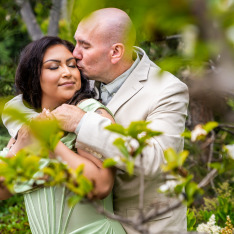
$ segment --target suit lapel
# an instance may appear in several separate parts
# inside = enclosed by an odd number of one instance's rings
[[[137,48],[137,50],[138,54],[143,55],[140,62],[134,70],[129,76],[118,91],[111,100],[108,104],[107,106],[111,111],[114,115],[121,106],[130,99],[138,92],[142,89],[144,85],[143,85],[142,81],[147,80],[150,66],[150,61],[148,57],[144,52],[143,50]]]

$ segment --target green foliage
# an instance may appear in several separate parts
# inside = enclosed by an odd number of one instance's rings
[[[0,202],[0,233],[3,234],[16,233],[23,234],[27,234],[31,233],[25,209],[23,197],[22,195],[15,195],[7,200],[1,201]]]
[[[117,161],[115,160],[120,161],[125,164],[127,171],[131,176],[134,172],[134,162],[135,158],[141,154],[143,149],[149,144],[148,140],[153,137],[161,135],[162,133],[158,131],[154,131],[148,128],[147,126],[148,126],[150,122],[142,121],[131,122],[130,125],[126,128],[125,128],[119,124],[112,124],[106,127],[106,129],[115,133],[119,134],[123,136],[123,138],[117,138],[113,143],[119,150],[121,154],[118,159],[106,160],[105,160],[103,165],[107,167],[108,166],[114,165]]]
[[[207,222],[212,214],[214,214],[217,222],[218,226],[223,227],[225,227],[225,223],[227,219],[227,216],[229,216],[232,223],[234,224],[234,193],[233,184],[230,184],[227,182],[224,183],[219,185],[219,187],[217,190],[217,196],[213,197],[204,197],[203,202],[204,200],[204,204],[198,208],[193,207],[193,209],[188,212],[190,217],[195,215],[196,221],[196,225],[190,226],[194,228],[190,230],[195,230],[195,226],[196,226],[201,223]],[[194,214],[189,214],[192,213]]]
[[[194,230],[194,226],[196,223],[196,217],[193,210],[192,212],[189,208],[187,211],[187,229],[188,231],[192,231]]]
[[[180,169],[183,165],[185,161],[189,154],[189,152],[187,151],[182,151],[182,152],[178,154],[172,149],[167,149],[169,150],[166,150],[164,154],[165,154],[165,158],[167,162],[167,164],[163,165],[162,166],[163,171],[166,172],[172,171],[176,174],[178,173],[177,170],[178,169]]]
[[[29,126],[30,127],[32,132],[36,137],[43,145],[42,147],[48,150],[54,151],[54,149],[59,141],[63,135],[63,133],[59,128],[58,122],[54,120],[53,121],[45,119],[34,119],[30,121]]]
[[[0,125],[0,149],[3,149],[7,144],[10,138],[8,133],[5,128]]]
[[[203,193],[203,190],[199,187],[197,183],[193,181],[193,175],[188,172],[184,167],[184,163],[189,154],[189,152],[187,151],[183,151],[179,153],[176,153],[173,149],[169,149],[165,151],[165,158],[167,162],[166,164],[161,165],[162,171],[172,175],[177,182],[177,184],[174,188],[173,192],[169,190],[164,192],[169,193],[174,193],[177,195],[184,194],[185,191],[185,198],[187,202],[187,206],[189,206],[193,203],[196,196]]]
[[[2,161],[0,164],[0,177],[5,177],[4,183],[13,194],[15,186],[24,184],[26,182],[31,181],[35,181],[31,187],[33,188],[38,186],[42,182],[46,186],[64,185],[65,186],[75,193],[75,195],[72,199],[74,203],[74,197],[78,197],[75,200],[79,201],[87,195],[93,188],[93,184],[83,174],[84,165],[80,165],[76,170],[71,169],[64,163],[57,160],[50,160],[48,165],[45,167],[41,167],[41,159],[43,158],[47,159],[51,151],[53,152],[54,149],[61,137],[61,132],[58,127],[57,121],[49,120],[34,119],[30,121],[29,126],[36,139],[33,144],[18,151],[14,157],[0,157]]]
[[[24,46],[30,42],[26,29],[24,27],[20,16],[18,7],[14,1],[5,1],[1,0],[0,3],[0,45],[1,56],[0,59],[0,97],[14,94],[15,90],[14,85],[14,76],[19,53]]]
[[[113,158],[109,158],[107,159],[103,162],[103,166],[106,168],[111,167],[116,165],[117,163]]]
[[[234,99],[230,99],[232,98],[228,99],[227,104],[230,106],[233,111],[234,111]]]
[[[79,202],[88,194],[92,191],[93,187],[93,183],[89,180],[83,175],[84,165],[82,165],[78,166],[75,170],[70,168],[66,165],[62,163],[55,160],[53,160],[48,167],[43,168],[43,171],[44,177],[48,177],[46,182],[45,185],[48,186],[63,185],[65,186],[75,194],[73,196],[69,198],[68,202],[70,206],[74,206],[75,204]]]

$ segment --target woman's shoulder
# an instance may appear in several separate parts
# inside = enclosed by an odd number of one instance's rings
[[[109,109],[104,105],[100,102],[95,99],[91,98],[89,99],[85,99],[81,101],[77,104],[77,106],[86,112],[95,112],[96,110],[101,108],[106,110],[112,117],[113,115]]]
[[[106,109],[106,107],[101,103],[95,99],[91,98],[87,99],[85,99],[81,101],[77,104],[77,108],[78,107],[84,110],[85,111],[95,111],[99,108],[103,108]]]

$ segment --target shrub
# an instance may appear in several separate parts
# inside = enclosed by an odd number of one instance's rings
[[[0,233],[3,234],[15,233],[22,234],[26,234],[31,233],[26,213],[25,208],[23,197],[22,195],[15,195],[7,200],[1,201],[0,202]]]

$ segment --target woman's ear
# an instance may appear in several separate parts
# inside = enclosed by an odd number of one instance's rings
[[[115,64],[120,61],[124,54],[125,49],[123,44],[121,43],[115,43],[117,44],[113,44],[110,52],[111,54],[110,53],[111,59],[111,63],[114,64]]]

